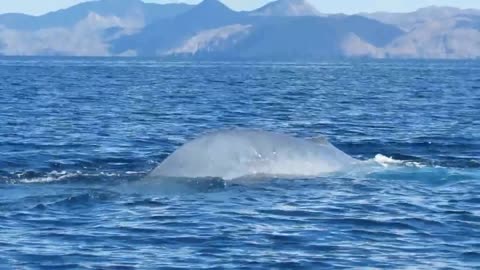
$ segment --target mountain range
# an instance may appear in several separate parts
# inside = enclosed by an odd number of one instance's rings
[[[99,0],[82,3],[72,7],[38,16],[11,13],[0,15],[0,55],[33,56],[37,55],[86,56],[152,56],[171,59],[244,60],[300,60],[305,61],[329,58],[414,58],[437,59],[480,59],[480,10],[445,7],[426,7],[410,13],[390,13],[382,12],[351,15],[322,13],[306,0],[276,0],[256,10],[238,12],[231,9],[218,0],[205,0],[197,5],[177,4],[157,4],[145,3],[139,0]]]

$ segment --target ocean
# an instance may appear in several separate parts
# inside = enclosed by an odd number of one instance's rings
[[[328,61],[315,63],[217,62],[164,62],[153,59],[51,58],[0,58],[0,269],[398,269],[480,269],[480,61]],[[284,134],[305,139],[325,136],[332,144],[354,158],[377,165],[364,169],[314,176],[267,176],[228,180],[220,179],[186,179],[177,190],[160,181],[143,187],[144,178],[171,153],[187,142],[214,130],[251,129]]]

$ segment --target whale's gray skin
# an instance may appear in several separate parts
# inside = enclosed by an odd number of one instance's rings
[[[327,174],[341,170],[356,163],[355,159],[336,148],[325,139],[309,140],[271,132],[251,130],[228,130],[208,134],[185,144],[168,157],[155,169],[151,172],[148,178],[168,177],[173,178],[194,178],[213,177],[228,180],[249,176],[261,175],[282,176],[315,176]]]

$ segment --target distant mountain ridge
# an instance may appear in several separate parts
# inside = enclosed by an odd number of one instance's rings
[[[321,16],[322,14],[313,6],[306,0],[280,0],[269,3],[262,7],[249,13],[250,15],[261,16]]]
[[[0,14],[0,55],[59,55],[82,56],[149,56],[186,59],[313,60],[328,58],[366,57],[371,58],[413,58],[468,59],[480,58],[480,10],[443,7],[429,7],[408,13],[365,13],[351,16],[323,14],[306,0],[277,0],[255,10],[247,12],[236,12],[218,0],[205,0],[197,5],[177,4],[151,4],[136,0],[97,0],[76,5],[72,7],[38,16],[31,16],[23,14]]]
[[[112,43],[112,50],[116,53],[123,53],[127,51],[135,51],[135,55],[148,56],[161,56],[163,52],[172,49],[174,46],[179,45],[185,40],[202,31],[237,23],[245,15],[235,12],[217,0],[205,0],[184,13],[172,18],[160,19],[145,27],[141,32],[120,38]]]
[[[385,47],[376,49],[376,53],[383,57],[396,58],[416,58],[457,59],[475,59],[480,58],[480,10],[472,9],[462,9],[450,7],[429,6],[410,13],[390,13],[380,12],[362,15],[385,23],[395,25],[407,32],[404,35]]]
[[[364,13],[359,14],[359,15],[367,17],[386,23],[398,26],[406,31],[410,31],[426,22],[431,21],[437,21],[462,16],[468,15],[480,16],[480,10],[472,9],[464,9],[449,7],[430,6],[423,8],[419,9],[413,12],[403,13],[384,12]]]
[[[306,59],[310,58],[317,59],[327,57],[342,57],[341,47],[342,39],[352,32],[364,38],[377,45],[384,45],[402,33],[399,29],[359,16],[350,16],[330,18],[314,16],[248,16],[251,14],[235,12],[216,0],[206,0],[185,13],[174,18],[156,21],[137,34],[125,37],[113,42],[114,52],[119,53],[127,51],[134,51],[141,56],[155,55],[159,56],[180,57],[224,58],[229,59],[271,58]],[[242,29],[242,34],[240,39],[235,30]],[[181,50],[187,46],[195,50]],[[223,47],[221,51],[213,49]],[[229,40],[234,37],[235,41]]]
[[[12,13],[0,15],[0,25],[18,30],[37,30],[45,28],[72,26],[84,19],[92,12],[101,16],[115,16],[120,18],[125,17],[140,17],[147,24],[161,18],[173,17],[189,10],[193,6],[185,4],[169,4],[161,5],[141,2],[141,0],[95,0],[97,1],[84,2],[69,8],[52,12],[39,16],[33,16],[22,14],[18,14]]]

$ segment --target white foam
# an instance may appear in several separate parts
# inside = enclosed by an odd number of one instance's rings
[[[16,176],[20,178],[21,178],[18,182],[23,183],[44,183],[60,181],[81,175],[80,171],[73,172],[61,171],[53,171],[44,176],[32,178],[23,178],[21,177],[24,177],[24,172]]]
[[[422,168],[426,167],[426,165],[418,162],[408,161],[406,161],[394,159],[392,157],[388,157],[381,154],[377,154],[373,160],[384,167],[396,166],[400,166],[415,167]]]
[[[57,182],[77,177],[81,176],[82,177],[120,177],[124,176],[123,174],[108,172],[89,173],[78,171],[59,171],[53,170],[55,171],[50,172],[43,176],[35,177],[28,177],[26,172],[18,173],[13,181],[13,182],[29,184],[36,183],[42,183]],[[127,175],[144,174],[141,172],[129,171],[124,174]]]

